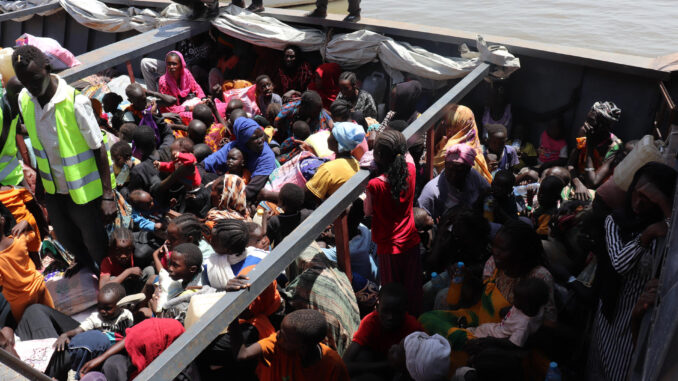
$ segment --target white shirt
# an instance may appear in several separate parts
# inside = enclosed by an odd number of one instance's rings
[[[94,312],[78,326],[84,331],[95,330],[100,330],[106,332],[111,332],[124,333],[125,329],[134,325],[134,319],[132,313],[127,309],[123,309],[121,313],[117,317],[112,320],[103,320],[98,312]]]
[[[543,319],[543,307],[537,316],[531,317],[525,314],[519,309],[513,306],[503,320],[499,323],[488,323],[482,324],[477,327],[471,327],[467,329],[477,338],[487,337],[502,338],[508,338],[514,344],[520,347],[524,345],[530,335],[538,330],[542,323]]]
[[[56,187],[56,192],[62,194],[68,194],[68,189],[61,161],[56,125],[55,106],[70,95],[69,87],[64,80],[53,74],[58,80],[57,90],[51,100],[43,108],[33,95],[25,89],[20,92],[19,99],[23,96],[23,93],[27,93],[34,104],[36,127],[38,138],[45,151],[50,164],[51,173]],[[79,94],[75,96],[74,107],[75,119],[82,134],[89,147],[94,150],[102,147],[103,137],[89,99],[83,95]]]

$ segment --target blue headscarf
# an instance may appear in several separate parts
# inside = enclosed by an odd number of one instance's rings
[[[275,155],[269,146],[267,142],[264,142],[264,147],[261,153],[257,154],[253,152],[246,147],[247,143],[256,130],[262,128],[259,124],[250,118],[241,117],[235,120],[233,130],[236,140],[229,143],[221,149],[227,155],[230,150],[235,147],[242,151],[248,169],[251,173],[252,177],[262,175],[270,175],[276,167]]]
[[[332,130],[332,134],[337,141],[339,152],[348,152],[354,149],[364,140],[365,136],[364,129],[360,125],[350,122],[335,122]]]

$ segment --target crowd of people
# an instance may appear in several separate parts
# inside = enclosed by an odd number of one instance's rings
[[[316,209],[362,168],[372,173],[365,190],[346,211],[351,271],[346,275],[337,265],[339,239],[330,226],[232,322],[224,322],[224,330],[176,379],[303,380],[505,380],[542,379],[549,370],[570,379],[626,380],[641,317],[655,301],[660,255],[658,241],[669,229],[677,171],[661,162],[646,162],[633,175],[627,190],[615,183],[614,170],[633,151],[635,142],[623,142],[612,133],[623,113],[612,101],[595,102],[577,132],[567,131],[560,115],[555,115],[533,145],[522,119],[513,114],[504,80],[492,79],[491,95],[479,125],[470,107],[459,104],[447,106],[430,143],[418,134],[408,140],[402,132],[420,116],[424,89],[416,79],[398,83],[383,98],[362,88],[360,76],[333,63],[312,64],[297,46],[287,46],[277,58],[246,44],[213,34],[184,42],[162,60],[146,58],[140,63],[145,85],[131,83],[123,92],[89,98],[52,72],[48,57],[32,45],[15,48],[12,59],[16,77],[7,80],[0,116],[0,286],[0,347],[13,353],[16,342],[52,338],[54,352],[44,373],[56,379],[123,380],[133,379],[225,293],[249,290],[251,271]],[[64,314],[45,286],[42,241],[56,242],[76,258],[67,272],[91,271],[99,278],[96,308],[82,322]],[[576,146],[568,146],[568,137],[576,135]],[[427,178],[429,165],[436,177]]]

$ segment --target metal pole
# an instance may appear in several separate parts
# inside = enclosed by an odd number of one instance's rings
[[[163,381],[172,379],[188,365],[276,278],[298,255],[358,197],[369,179],[369,171],[361,170],[325,201],[248,274],[251,280],[251,289],[227,293],[195,324],[179,337],[138,376],[137,380]],[[490,64],[482,63],[445,94],[404,131],[404,135],[408,137],[432,127],[443,114],[443,109],[447,104],[457,102],[485,77],[489,71]]]
[[[30,380],[37,381],[52,381],[52,379],[36,369],[19,359],[20,358],[15,357],[5,350],[0,348],[0,362],[4,365],[18,373],[22,376]]]

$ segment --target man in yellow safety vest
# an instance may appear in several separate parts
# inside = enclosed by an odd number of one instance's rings
[[[37,47],[27,45],[16,48],[12,56],[12,63],[17,77],[25,87],[19,95],[19,105],[26,129],[30,138],[45,196],[45,201],[50,221],[58,240],[77,258],[79,263],[95,270],[107,253],[107,238],[105,225],[113,221],[117,213],[117,204],[112,186],[114,182],[106,139],[98,125],[89,99],[79,93],[58,76],[51,73],[51,67],[47,58]]]

